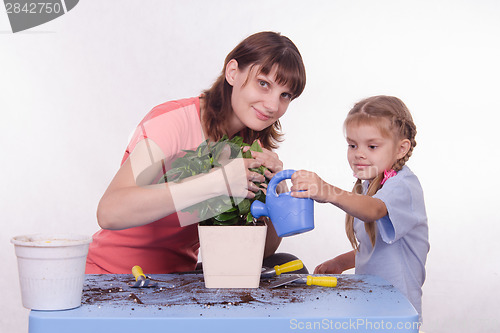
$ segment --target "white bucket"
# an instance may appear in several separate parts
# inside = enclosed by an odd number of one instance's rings
[[[69,234],[33,234],[13,237],[11,241],[15,246],[15,252],[17,257],[23,307],[35,310],[62,310],[75,308],[81,306],[81,298],[85,273],[86,258],[88,251],[89,243],[93,240],[89,237]]]

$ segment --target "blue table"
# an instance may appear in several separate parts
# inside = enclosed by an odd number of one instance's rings
[[[29,318],[29,333],[79,333],[118,332],[122,333],[159,332],[219,332],[301,332],[321,331],[364,332],[418,332],[418,314],[406,298],[383,279],[367,275],[337,275],[338,287],[330,288],[293,284],[273,289],[267,287],[275,279],[263,280],[259,289],[205,289],[202,276],[197,274],[167,274],[150,276],[160,282],[157,288],[132,289],[128,285],[134,281],[132,275],[86,275],[81,307],[64,311],[31,311]]]

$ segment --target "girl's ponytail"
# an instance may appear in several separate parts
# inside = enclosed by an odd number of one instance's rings
[[[354,230],[354,217],[346,213],[346,233],[351,244],[355,250],[359,250],[357,241]],[[370,184],[367,191],[366,195],[372,196],[382,187],[381,182],[383,177],[383,173],[377,176]],[[369,235],[372,246],[375,246],[376,236],[376,222],[365,222],[364,224],[366,232]],[[353,195],[359,195],[363,194],[363,188],[360,178],[356,182],[352,191]]]

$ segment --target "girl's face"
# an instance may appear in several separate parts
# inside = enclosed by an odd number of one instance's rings
[[[251,70],[249,65],[244,71],[239,69],[236,60],[232,59],[228,64],[226,68],[226,79],[233,88],[231,99],[232,107],[234,112],[230,120],[230,132],[234,134],[247,127],[255,131],[260,131],[268,127],[278,120],[286,111],[291,100],[291,94],[289,88],[275,82],[276,68],[266,75],[261,73],[257,75],[259,69],[256,65]]]
[[[390,170],[396,161],[405,156],[409,148],[410,141],[406,139],[400,140],[383,135],[380,129],[373,125],[359,124],[351,124],[346,127],[346,137],[348,144],[348,151],[347,155],[350,166],[356,177],[362,180],[372,180],[385,170]]]

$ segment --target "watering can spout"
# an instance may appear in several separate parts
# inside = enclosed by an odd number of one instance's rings
[[[259,201],[255,201],[251,206],[251,213],[254,218],[259,218],[262,216],[268,216],[269,218],[269,213],[265,204]]]

